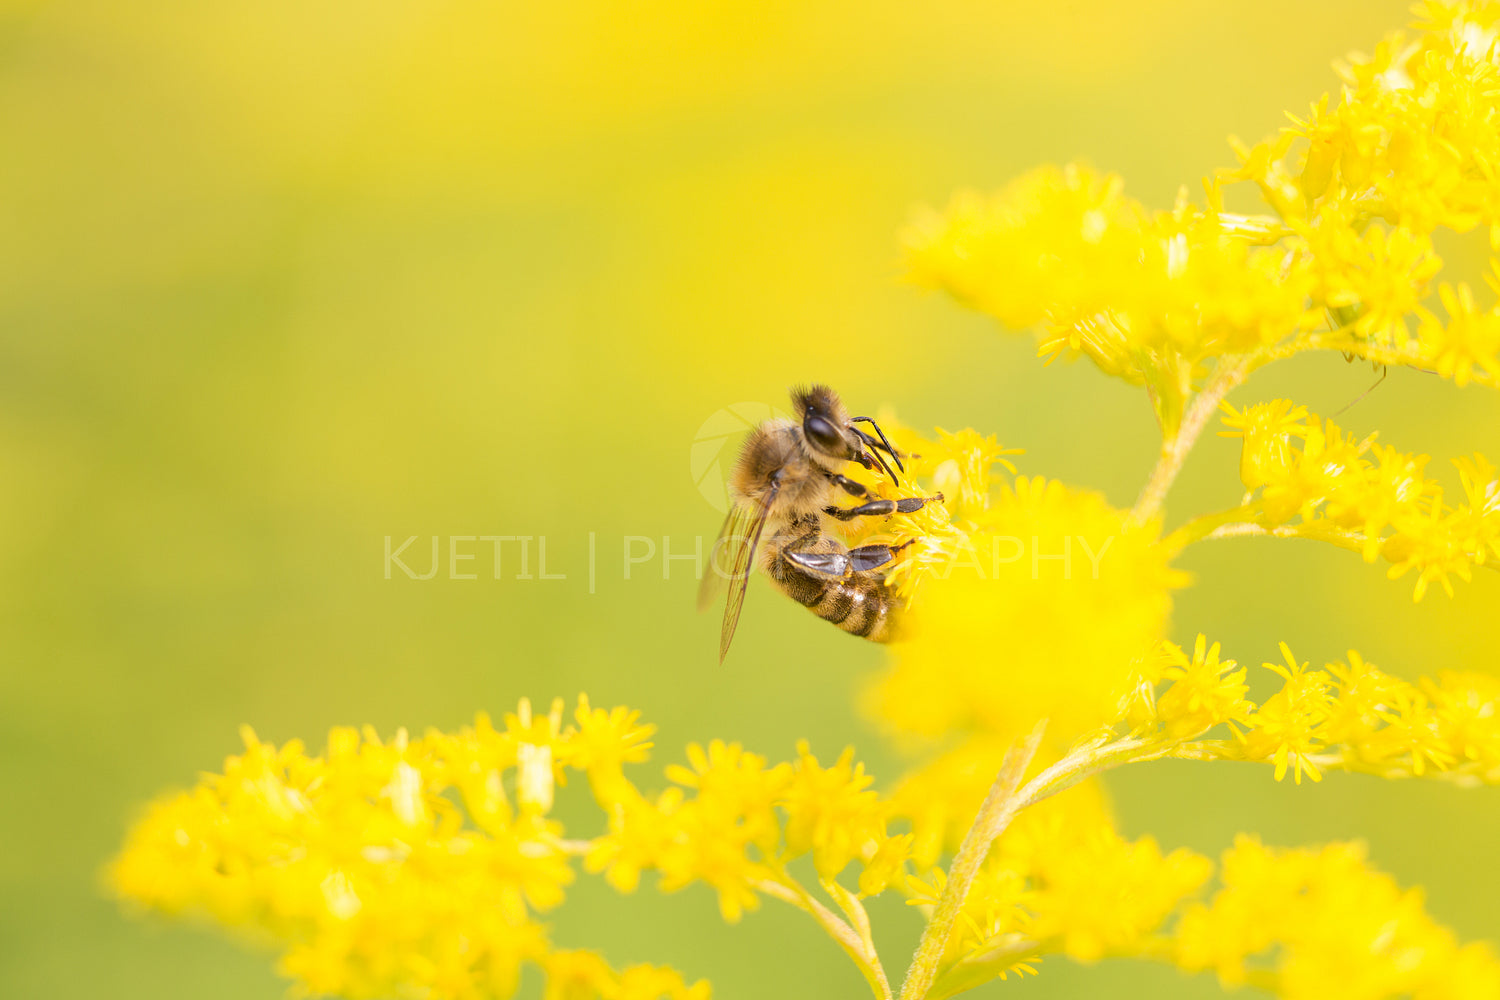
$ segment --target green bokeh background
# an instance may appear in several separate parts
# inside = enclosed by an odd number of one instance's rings
[[[1157,206],[1230,156],[1225,135],[1259,138],[1335,83],[1329,61],[1408,18],[1402,0],[1069,2],[528,4],[387,0],[364,3],[64,0],[0,4],[0,765],[0,996],[280,998],[267,958],[190,928],[127,920],[98,890],[98,871],[144,800],[219,764],[243,721],[277,742],[344,723],[449,728],[529,694],[631,704],[660,726],[658,761],[715,735],[781,757],[804,735],[826,756],[853,742],[877,774],[894,780],[901,764],[854,707],[860,682],[883,658],[756,584],[729,665],[716,664],[717,619],[694,614],[691,567],[660,568],[663,535],[682,553],[720,522],[693,482],[690,451],[702,422],[731,403],[781,404],[789,382],[824,378],[862,410],[889,405],[913,425],[975,426],[1027,450],[1022,467],[1131,501],[1155,452],[1155,430],[1144,397],[1082,365],[1040,369],[1031,342],[901,283],[897,234],[914,205],[1075,156],[1126,176],[1130,192]],[[1496,793],[1333,775],[1318,787],[1276,785],[1262,768],[1160,763],[1111,778],[1124,828],[1214,854],[1243,829],[1285,844],[1364,836],[1378,865],[1428,890],[1430,907],[1466,937],[1500,938]],[[1236,541],[1187,556],[1199,583],[1178,601],[1177,638],[1207,630],[1244,662],[1275,659],[1278,639],[1319,663],[1353,646],[1394,673],[1493,668],[1500,574],[1413,606],[1409,588],[1338,550]],[[586,876],[553,921],[559,943],[601,948],[613,962],[664,961],[715,982],[718,997],[861,997],[862,980],[803,917],[773,902],[730,929],[707,891],[617,897]],[[1351,429],[1439,456],[1500,451],[1500,397],[1396,371],[1343,419]],[[545,535],[550,580],[491,579],[487,544],[473,544],[475,580],[420,580],[383,578],[387,534],[423,569],[431,535]],[[1085,969],[1055,958],[1037,980],[988,988],[1028,998],[1217,996],[1213,981],[1125,963]],[[1369,387],[1371,371],[1333,356],[1302,359],[1263,374],[1238,399],[1287,394],[1330,413]],[[1169,507],[1176,517],[1238,496],[1235,448],[1214,438],[1197,453]],[[898,967],[918,933],[917,914],[886,900],[875,908],[890,964]],[[654,537],[659,558],[622,579],[624,537]],[[595,594],[587,583],[588,535],[597,542]]]

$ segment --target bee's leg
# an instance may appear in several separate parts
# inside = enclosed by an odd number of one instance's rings
[[[825,507],[823,512],[839,520],[845,521],[862,516],[882,516],[897,513],[912,513],[920,509],[927,503],[943,501],[943,495],[939,493],[929,497],[913,497],[897,500],[883,499],[873,500],[851,508]]]
[[[798,570],[815,577],[842,579],[854,572],[868,572],[890,563],[901,550],[913,543],[908,541],[898,545],[872,544],[848,550],[830,539],[824,539],[825,551],[805,551],[783,550],[781,557]]]
[[[851,567],[850,553],[840,548],[835,551],[784,551],[781,556],[796,569],[809,576],[826,579],[843,579],[849,574]]]
[[[770,566],[772,578],[787,584],[815,584],[820,593],[825,577],[842,578],[847,572],[847,566],[838,564],[840,559],[846,560],[846,547],[836,540],[822,537],[820,518],[816,515],[808,515],[792,527],[800,531],[778,547],[778,554]]]
[[[848,477],[835,473],[828,473],[829,477],[832,482],[850,496],[863,497],[867,495],[868,491],[864,485]]]
[[[912,540],[898,545],[867,545],[850,550],[848,554],[850,567],[852,571],[863,572],[873,570],[890,563],[898,552],[912,544]]]

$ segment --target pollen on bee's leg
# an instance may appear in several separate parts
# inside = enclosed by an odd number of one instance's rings
[[[897,513],[913,513],[919,510],[925,505],[932,502],[942,503],[945,499],[941,492],[929,497],[908,497],[897,501],[895,509]]]

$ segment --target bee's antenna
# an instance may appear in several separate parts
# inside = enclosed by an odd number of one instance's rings
[[[879,437],[881,446],[888,452],[895,461],[897,466],[902,472],[906,471],[901,461],[899,453],[891,446],[883,431],[873,418],[863,416],[851,418],[851,423],[863,422],[869,423]],[[873,447],[877,447],[874,441],[861,431],[861,437],[866,439]]]

